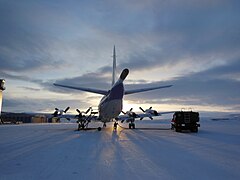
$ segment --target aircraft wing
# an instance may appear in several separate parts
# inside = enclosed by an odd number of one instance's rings
[[[148,113],[137,113],[135,117],[129,117],[131,116],[125,115],[119,115],[116,119],[116,120],[125,121],[127,122],[131,121],[132,118],[136,119],[134,120],[140,120],[138,119],[142,120],[144,118],[148,118],[152,119],[152,117],[160,116],[164,114],[170,114],[175,112],[177,111],[170,111],[168,112],[161,112],[156,115],[155,115]]]
[[[126,122],[130,122],[133,118],[135,121],[135,118],[140,118],[137,114],[137,117],[134,117],[134,118],[127,115],[119,115],[116,119],[115,117],[116,120],[124,122],[125,121]]]
[[[157,89],[166,88],[173,86],[171,85],[167,85],[165,86],[160,86],[156,87],[144,88],[132,90],[127,90],[125,91],[125,95],[137,93],[142,92],[149,91]]]
[[[156,115],[148,113],[138,113],[136,118],[140,118],[151,117],[161,116],[165,114],[170,114],[175,112],[177,111],[171,111],[167,112],[161,112],[156,114]]]
[[[177,112],[175,111],[169,111],[167,112],[160,112],[159,111],[158,116],[160,116],[164,114],[169,114]]]
[[[55,87],[56,86],[67,88],[78,90],[89,92],[94,93],[105,95],[106,95],[108,91],[104,90],[95,89],[82,87],[77,87],[65,85],[62,85],[54,83]]]

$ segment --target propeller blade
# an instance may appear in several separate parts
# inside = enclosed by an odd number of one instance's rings
[[[65,114],[70,108],[71,107],[67,107],[64,111]]]
[[[132,111],[134,109],[132,108],[129,110]]]
[[[80,114],[81,114],[80,110],[78,109],[75,110]]]
[[[146,111],[144,110],[143,110],[140,106],[139,109],[143,111],[144,112]]]
[[[54,109],[57,111],[60,109],[56,108]]]
[[[87,114],[91,109],[91,107],[89,107],[87,111],[84,113]]]
[[[141,120],[145,117],[141,117],[140,120]]]
[[[148,117],[152,120],[154,119],[150,116]]]
[[[152,109],[152,107],[148,108],[151,109]]]
[[[120,111],[124,114],[126,114],[126,112],[122,111]]]

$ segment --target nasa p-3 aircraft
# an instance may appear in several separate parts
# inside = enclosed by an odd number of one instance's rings
[[[55,86],[59,86],[61,87],[84,91],[104,95],[101,100],[98,106],[99,115],[98,119],[105,124],[102,125],[105,127],[107,122],[109,122],[115,118],[118,118],[119,114],[122,112],[123,96],[126,95],[142,92],[158,89],[171,87],[173,85],[159,86],[155,87],[138,89],[132,90],[125,90],[124,87],[123,83],[125,79],[128,75],[129,74],[129,70],[127,68],[122,71],[120,76],[118,80],[115,82],[116,70],[116,54],[115,47],[114,45],[113,52],[113,63],[112,82],[112,86],[110,90],[102,90],[83,87],[76,87],[67,85],[63,85],[54,83]],[[101,130],[100,127],[99,130]]]

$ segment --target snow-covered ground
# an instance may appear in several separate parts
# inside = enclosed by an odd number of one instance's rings
[[[77,128],[77,124],[70,123],[52,124],[38,124],[0,125],[0,180],[17,179],[90,179],[112,179],[116,180],[121,179],[202,179],[240,179],[240,120],[211,121],[209,118],[201,119],[201,126],[198,133],[177,133],[169,129],[170,127],[170,121],[162,120],[137,122],[136,127],[150,127],[150,129],[137,129],[133,130],[118,128],[117,132],[112,130],[112,123],[108,124],[109,127],[100,132],[96,130],[82,131],[73,131]],[[90,126],[98,127],[99,124],[94,123]],[[158,128],[154,131],[153,127]]]

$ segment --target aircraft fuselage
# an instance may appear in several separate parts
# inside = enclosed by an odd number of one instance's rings
[[[126,77],[128,74],[128,69],[124,69],[119,79],[108,92],[108,94],[104,96],[103,97],[100,102],[99,105],[98,110],[99,108],[99,117],[102,122],[108,122],[115,118],[121,113],[122,109],[123,100],[124,92],[124,87],[123,82]]]

